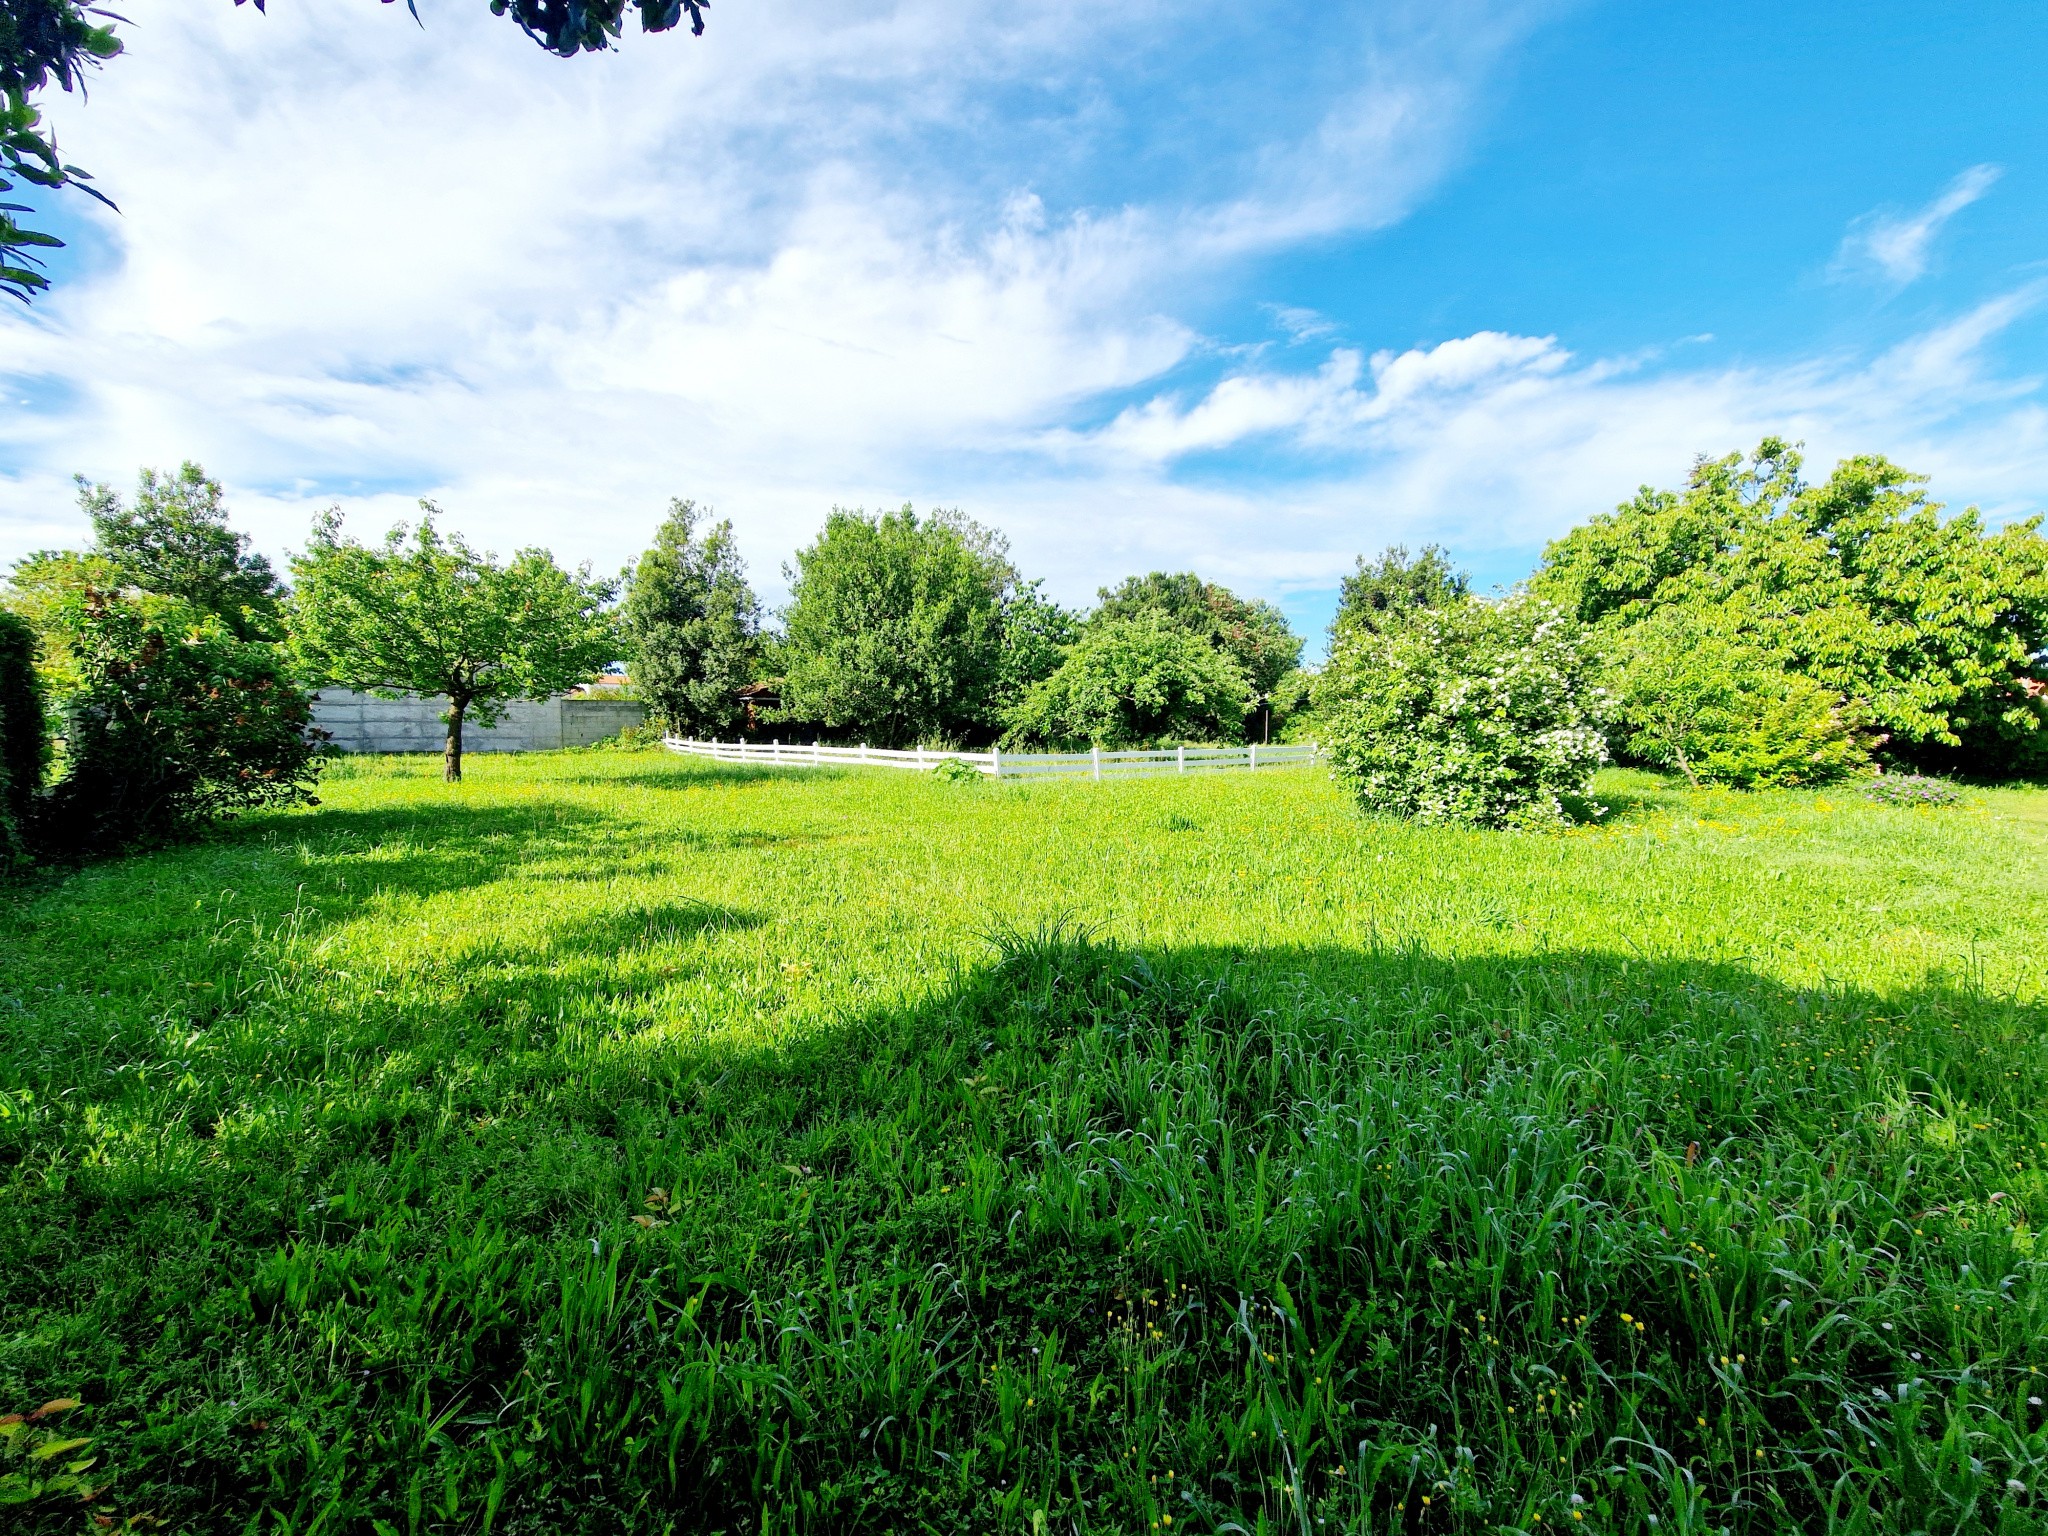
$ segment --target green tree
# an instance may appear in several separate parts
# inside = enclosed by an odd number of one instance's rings
[[[1339,781],[1351,789],[1365,809],[1424,821],[1526,829],[1554,827],[1567,820],[1566,799],[1586,794],[1593,770],[1605,759],[1604,707],[1582,625],[1553,605],[1525,595],[1496,604],[1471,600],[1415,612],[1410,621],[1381,630],[1359,629],[1333,653],[1326,670],[1320,737]]]
[[[318,771],[308,696],[293,678],[280,646],[238,637],[219,617],[179,602],[150,614],[134,601],[89,592],[75,636],[82,683],[66,707],[65,772],[34,816],[37,845],[63,854],[96,853],[182,835],[209,821],[245,808],[315,802],[311,793]]]
[[[744,716],[738,689],[755,679],[761,655],[759,606],[734,541],[729,519],[699,529],[708,515],[690,501],[675,499],[654,540],[633,571],[620,615],[633,681],[655,717],[670,731],[713,736],[737,728]]]
[[[366,546],[343,535],[338,508],[317,518],[306,552],[294,559],[293,643],[309,676],[321,682],[394,698],[407,693],[446,697],[445,779],[460,781],[464,723],[471,715],[488,727],[516,697],[545,697],[576,686],[619,656],[619,637],[607,608],[616,588],[590,578],[587,565],[572,574],[561,569],[545,549],[523,548],[506,565],[433,526],[439,510],[424,500],[418,528],[393,527],[381,546]]]
[[[0,609],[0,873],[25,859],[26,832],[34,799],[42,784],[48,761],[48,732],[37,664],[37,636],[27,619]]]
[[[73,643],[88,592],[113,593],[121,584],[110,562],[95,554],[68,550],[41,550],[17,560],[0,595],[0,606],[26,620],[39,636],[38,669],[47,706],[57,716],[83,682]]]
[[[1249,682],[1230,656],[1158,609],[1144,609],[1127,616],[1091,621],[1052,675],[1030,689],[1006,717],[1009,741],[1070,747],[1094,744],[1114,750],[1190,741],[1240,741],[1251,695]]]
[[[1619,634],[1664,607],[1711,615],[1714,627],[1845,700],[1853,715],[1880,731],[1887,756],[1924,766],[1983,772],[2038,771],[2048,760],[2048,721],[2040,657],[2048,645],[2048,545],[2035,518],[1989,532],[1974,508],[1949,517],[1925,496],[1925,481],[1880,457],[1847,458],[1821,486],[1802,482],[1800,456],[1780,440],[1768,438],[1753,456],[1698,461],[1683,493],[1648,491],[1551,545],[1531,587],[1609,634]]]
[[[81,510],[89,516],[95,535],[94,553],[104,560],[119,585],[179,600],[218,617],[242,639],[280,639],[280,585],[265,556],[251,553],[249,537],[230,528],[221,485],[189,460],[172,476],[143,468],[132,508],[112,488],[77,477]]]
[[[1268,707],[1283,679],[1299,664],[1303,644],[1277,606],[1261,600],[1247,600],[1192,573],[1155,572],[1128,578],[1115,589],[1100,589],[1100,603],[1088,622],[1110,622],[1148,612],[1157,612],[1226,654],[1246,680],[1249,688],[1247,711]]]
[[[1373,561],[1359,555],[1354,572],[1342,579],[1338,611],[1330,626],[1333,647],[1352,633],[1382,631],[1418,610],[1439,609],[1455,605],[1470,596],[1470,576],[1454,569],[1443,547],[1431,543],[1413,558],[1404,544],[1389,546]]]
[[[975,738],[990,732],[1003,674],[1003,604],[1016,582],[1000,536],[951,510],[920,516],[907,504],[899,511],[877,515],[834,508],[816,542],[795,555],[781,647],[783,718],[815,722],[890,747]]]
[[[1014,584],[1004,598],[1001,610],[1001,655],[996,703],[999,714],[1020,704],[1033,686],[1056,673],[1083,628],[1080,616],[1043,595],[1041,580]]]
[[[1841,698],[1805,675],[1787,670],[1765,652],[1722,633],[1690,609],[1674,606],[1657,610],[1618,637],[1615,717],[1630,755],[1677,769],[1695,786],[1708,782],[1750,787],[1821,782],[1863,765],[1868,759]]]

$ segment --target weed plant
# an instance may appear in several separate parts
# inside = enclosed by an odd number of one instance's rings
[[[758,770],[618,752],[475,760],[455,787],[426,759],[338,762],[322,809],[256,817],[212,842],[14,888],[0,923],[0,1412],[73,1397],[62,1433],[88,1487],[10,1507],[8,1530],[69,1532],[148,1517],[172,1530],[273,1532],[825,1532],[2040,1531],[2047,1504],[2048,1296],[2032,1221],[2048,1201],[2041,901],[2048,895],[2048,795],[1994,790],[1936,812],[1797,793],[1682,792],[1649,775],[1603,775],[1610,824],[1552,837],[1360,821],[1314,771],[1115,783],[953,786],[910,773]]]

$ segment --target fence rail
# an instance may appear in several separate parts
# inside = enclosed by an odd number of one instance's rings
[[[1068,777],[1107,778],[1270,768],[1313,761],[1318,752],[1315,743],[1240,747],[1189,747],[1157,750],[1062,753],[965,752],[930,749],[901,750],[791,743],[708,742],[670,736],[663,743],[672,752],[723,761],[786,767],[863,766],[928,769],[950,759],[997,779]]]

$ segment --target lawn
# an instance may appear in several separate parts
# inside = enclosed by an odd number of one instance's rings
[[[0,892],[0,1412],[80,1399],[0,1439],[1,1492],[73,1466],[96,1500],[55,1493],[7,1511],[8,1529],[322,1532],[1989,1531],[2048,1529],[2048,1284],[2031,1219],[2048,1211],[2048,792],[1993,789],[1939,810],[1875,807],[1852,792],[1689,793],[1650,775],[1605,775],[1606,824],[1555,837],[1432,830],[1359,818],[1316,770],[1102,784],[952,784],[902,772],[750,770],[634,752],[472,758],[458,787],[426,759],[341,762],[317,810],[252,818],[214,840]]]

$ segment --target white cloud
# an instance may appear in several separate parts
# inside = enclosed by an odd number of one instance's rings
[[[1398,352],[1339,346],[1326,316],[1276,304],[1273,319],[1320,364],[1290,371],[1208,340],[1191,317],[1267,252],[1400,218],[1456,162],[1494,62],[1538,17],[1519,1],[1304,10],[1316,27],[1258,70],[1216,72],[1228,102],[1145,89],[1202,46],[1234,63],[1258,20],[1189,0],[1103,6],[919,0],[853,10],[821,0],[765,0],[716,14],[707,38],[634,38],[616,55],[556,62],[466,0],[422,5],[428,28],[356,0],[301,0],[272,14],[131,0],[131,46],[84,107],[60,102],[65,149],[121,199],[123,216],[98,223],[119,259],[0,323],[0,368],[35,405],[0,407],[0,558],[80,537],[69,473],[129,483],[137,466],[197,458],[228,483],[237,518],[272,554],[302,541],[310,512],[336,498],[370,532],[432,495],[477,542],[503,550],[531,541],[614,568],[639,549],[670,494],[693,495],[733,517],[763,586],[834,503],[955,504],[1008,530],[1021,561],[1071,600],[1132,569],[1192,567],[1266,594],[1331,585],[1355,554],[1394,539],[1444,538],[1473,555],[1536,544],[1645,479],[1671,484],[1694,454],[1786,430],[1827,454],[1875,448],[2015,503],[2048,487],[2048,426],[2034,381],[1998,376],[1985,344],[2039,300],[2021,289],[1884,355],[1742,368],[1575,356],[1564,339],[1485,330]],[[1129,151],[1137,126],[1145,153],[1174,154],[1121,181],[1102,169]]]
[[[2019,288],[1872,357],[1826,356],[1778,365],[1651,370],[1638,358],[1576,360],[1553,339],[1486,332],[1369,361],[1339,348],[1313,373],[1246,372],[1226,377],[1192,403],[1162,394],[1091,432],[1062,434],[1054,446],[1064,462],[1093,465],[1126,505],[1149,502],[1155,517],[1201,551],[1205,570],[1283,590],[1329,587],[1357,554],[1400,540],[1440,539],[1482,566],[1495,551],[1525,561],[1537,546],[1643,483],[1678,484],[1696,453],[1743,450],[1772,432],[1806,442],[1811,472],[1825,474],[1839,457],[1878,450],[1934,478],[1934,491],[1967,484],[1995,517],[2038,509],[2048,482],[2048,406],[2041,401],[2042,378],[2002,375],[1986,356],[1987,343],[2048,300],[2048,281]],[[1174,476],[1177,460],[1260,444],[1282,446],[1303,469],[1283,491],[1192,491]]]
[[[1919,278],[1928,270],[1933,242],[1950,219],[1985,195],[2003,172],[1999,166],[1979,163],[1958,174],[1933,201],[1912,212],[1881,210],[1862,216],[1852,224],[1839,249],[1831,272],[1838,277],[1872,269],[1891,282],[1902,286]]]
[[[1173,308],[1236,250],[1395,215],[1453,154],[1477,81],[1522,21],[1466,0],[1442,14],[1407,0],[1368,16],[1320,14],[1298,54],[1324,72],[1297,114],[1257,138],[1170,93],[1125,97],[1220,27],[1254,24],[1193,0],[1102,6],[913,0],[850,12],[825,0],[765,0],[714,24],[706,37],[633,38],[616,54],[557,62],[475,5],[423,5],[426,27],[343,0],[308,0],[268,15],[137,1],[126,54],[84,108],[59,102],[64,145],[121,199],[123,215],[97,223],[120,260],[0,324],[0,356],[39,404],[0,415],[0,556],[80,534],[67,483],[73,469],[125,484],[136,466],[196,457],[228,482],[238,514],[273,551],[301,538],[309,510],[338,492],[369,521],[401,515],[417,493],[443,500],[453,522],[499,547],[531,540],[614,564],[632,554],[669,493],[700,495],[735,515],[765,576],[836,500],[968,499],[988,483],[966,460],[1004,461],[1088,400],[1154,380],[1200,344]],[[1113,203],[1087,192],[1102,145],[1178,111],[1190,165],[1148,176],[1145,202]]]

